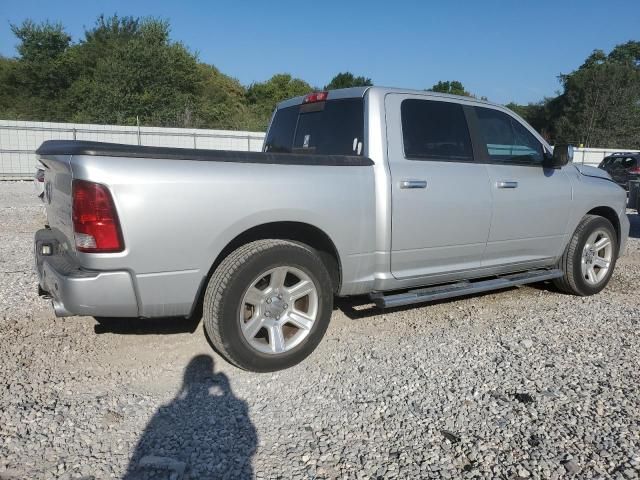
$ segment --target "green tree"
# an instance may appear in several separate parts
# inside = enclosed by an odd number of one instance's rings
[[[511,102],[505,105],[505,106],[529,122],[528,118],[530,115],[531,107],[534,105],[532,104],[525,105],[517,104],[515,102]]]
[[[625,43],[618,45],[611,51],[607,57],[608,60],[629,65],[637,68],[640,67],[640,41],[629,41]]]
[[[15,83],[13,79],[17,61],[16,60],[0,56],[0,118],[7,118],[11,119],[15,118],[19,118],[19,112],[16,103],[16,98]]]
[[[640,42],[628,42],[617,46],[607,56],[600,50],[594,51],[579,69],[571,73],[560,76],[563,92],[556,101],[559,108],[553,124],[557,140],[581,144],[587,146],[636,148],[640,146]]]
[[[365,86],[372,86],[373,84],[371,79],[367,77],[361,76],[355,76],[350,72],[342,72],[334,76],[332,80],[326,85],[325,84],[324,90],[329,90]]]
[[[313,91],[313,88],[306,82],[300,79],[294,78],[289,74],[276,74],[268,80],[264,82],[253,83],[247,90],[247,98],[249,109],[249,117],[247,121],[247,128],[251,130],[264,130],[268,125],[270,117],[277,103],[288,98],[304,95]]]
[[[128,16],[121,17],[117,15],[107,17],[100,15],[97,19],[93,28],[84,32],[84,39],[78,44],[74,46],[74,60],[81,70],[81,76],[91,75],[95,70],[99,60],[104,58],[110,55],[110,51],[117,47],[121,48],[125,48],[128,42],[140,35],[140,20],[136,18]]]
[[[145,124],[189,127],[195,124],[196,97],[202,86],[202,76],[196,57],[179,42],[171,42],[169,35],[170,31],[168,22],[151,18],[138,21],[128,17],[104,19],[100,17],[94,29],[86,32],[84,41],[76,47],[76,59],[84,66],[82,74],[70,88],[70,101],[73,107],[75,121],[126,124],[135,124],[137,117]]]
[[[577,70],[559,77],[563,90],[557,97],[547,98],[540,102],[521,105],[510,103],[508,107],[523,117],[546,138],[553,143],[564,142],[589,146],[628,148],[640,147],[640,42],[630,41],[615,47],[609,54],[601,50],[594,50]]]
[[[14,111],[16,118],[47,120],[60,120],[66,116],[64,98],[64,94],[74,78],[73,66],[69,54],[71,43],[71,38],[60,24],[53,24],[46,22],[38,25],[27,19],[20,25],[11,25],[11,30],[19,41],[17,51],[19,55],[16,61],[3,61],[3,79],[0,96],[13,95],[13,106],[10,110]]]
[[[554,119],[558,114],[557,98],[546,98],[538,103],[530,103],[526,105],[522,105],[511,102],[505,106],[512,110],[524,119],[545,138],[549,141],[552,141],[554,135],[553,126]]]
[[[199,64],[198,69],[201,76],[200,80],[196,105],[196,116],[195,123],[197,127],[244,130],[249,126],[249,110],[247,104],[245,88],[235,79],[223,74],[215,67],[211,65]]]
[[[462,83],[454,80],[455,81],[439,81],[430,88],[429,91],[464,96],[473,96],[470,92],[466,91]]]

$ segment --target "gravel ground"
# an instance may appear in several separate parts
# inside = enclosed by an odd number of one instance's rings
[[[112,321],[99,324],[92,318],[55,319],[49,304],[36,296],[36,278],[31,267],[32,234],[43,223],[43,210],[28,183],[0,183],[0,479],[96,478],[160,479],[235,478],[640,478],[640,392],[639,353],[640,217],[630,213],[633,236],[608,288],[596,297],[580,298],[562,295],[543,287],[527,287],[413,308],[379,311],[362,301],[342,301],[334,314],[327,334],[315,353],[299,366],[273,374],[254,374],[237,370],[211,351],[198,324],[184,320]]]

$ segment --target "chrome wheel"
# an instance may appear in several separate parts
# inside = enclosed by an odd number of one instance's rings
[[[244,337],[251,347],[265,354],[279,354],[289,351],[301,343],[309,334],[318,314],[318,298],[317,287],[308,275],[296,267],[282,266],[264,272],[251,282],[244,294],[239,314],[240,327]]]
[[[597,229],[588,238],[583,249],[581,261],[581,269],[583,277],[588,284],[593,285],[597,285],[606,277],[611,265],[613,252],[613,248],[612,241],[608,233],[602,229]]]

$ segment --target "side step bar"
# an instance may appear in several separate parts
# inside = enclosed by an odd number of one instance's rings
[[[388,295],[377,293],[370,294],[371,299],[379,308],[386,308],[433,301],[501,289],[563,277],[562,271],[558,269],[545,269],[505,275],[488,279],[473,281],[464,281],[456,283],[412,290],[403,293]]]

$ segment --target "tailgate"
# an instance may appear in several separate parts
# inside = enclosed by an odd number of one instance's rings
[[[72,176],[70,168],[70,155],[55,155],[53,156],[40,156],[39,160],[45,167],[44,195],[43,199],[46,210],[48,224],[55,237],[67,252],[75,251],[72,217]]]

